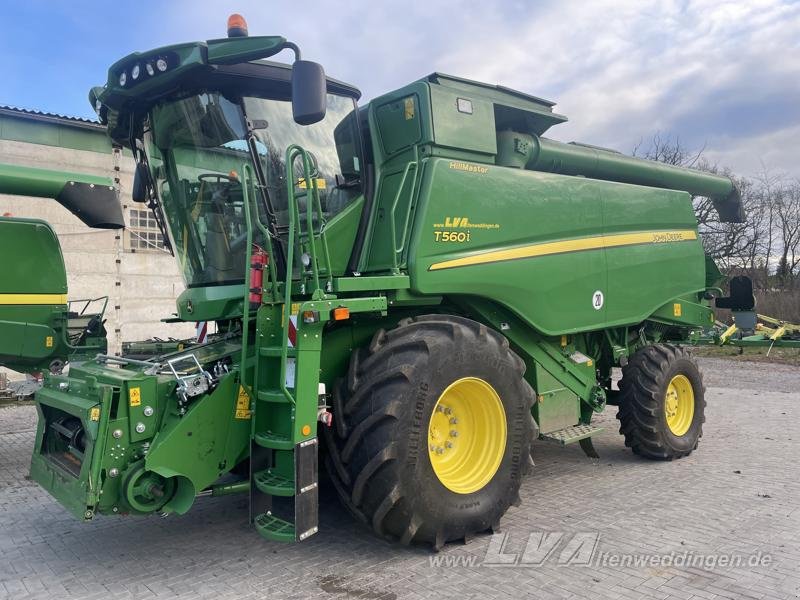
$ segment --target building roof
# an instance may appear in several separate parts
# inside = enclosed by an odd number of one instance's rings
[[[92,129],[104,130],[105,128],[99,121],[95,120],[48,112],[32,109],[23,108],[0,104],[0,115],[13,116],[47,122]]]

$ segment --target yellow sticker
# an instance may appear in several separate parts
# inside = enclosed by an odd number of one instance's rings
[[[300,307],[300,303],[293,303],[292,305],[291,303],[290,314],[292,315],[296,315],[299,313]]]
[[[673,308],[673,312],[675,317],[681,317],[682,315],[682,305],[679,303],[674,303]]]
[[[240,386],[237,398],[235,414],[235,419],[250,419],[250,399],[248,394],[242,386]]]
[[[455,170],[463,171],[472,173],[485,174],[489,172],[489,168],[481,165],[477,165],[469,163],[458,161],[449,161],[449,168]]]
[[[133,387],[135,388],[130,388],[129,393],[129,403],[131,407],[137,406],[141,406],[141,393],[139,387]]]
[[[90,420],[93,421],[99,421],[100,417],[100,408],[98,407],[92,407],[90,411]]]
[[[47,336],[45,340],[45,346],[48,348],[52,348],[54,343],[54,339],[53,336]]]
[[[326,189],[326,180],[323,178],[315,178],[317,189]],[[298,187],[302,189],[307,189],[307,184],[304,178],[300,178],[298,181]]]
[[[415,106],[413,97],[408,97],[404,99],[404,114],[405,120],[410,120],[414,118],[415,114]]]

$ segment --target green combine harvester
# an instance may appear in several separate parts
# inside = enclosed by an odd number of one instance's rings
[[[301,58],[299,47],[280,36],[248,37],[246,23],[234,15],[227,38],[175,45],[129,55],[110,66],[106,85],[91,90],[90,99],[113,141],[128,147],[138,163],[132,199],[153,209],[188,286],[176,303],[182,321],[216,321],[220,334],[209,343],[139,361],[104,355],[71,367],[68,375],[49,374],[36,398],[40,416],[30,475],[78,518],[88,520],[99,514],[186,513],[198,496],[246,492],[255,529],[268,540],[302,541],[318,531],[319,457],[346,507],[378,534],[401,542],[440,546],[496,527],[509,506],[519,501],[520,480],[531,469],[531,444],[537,438],[561,444],[578,442],[591,456],[592,416],[615,404],[626,445],[645,459],[670,460],[689,455],[701,438],[705,404],[702,375],[682,344],[715,321],[711,301],[723,278],[701,245],[690,195],[710,196],[723,220],[743,219],[738,190],[729,178],[632,158],[608,150],[541,137],[567,118],[553,112],[553,103],[507,88],[435,73],[358,107],[359,90],[325,75],[321,66]],[[295,55],[291,66],[264,60],[286,49]],[[612,388],[611,373],[619,365],[624,373],[618,390]]]
[[[4,257],[0,285],[0,365],[22,373],[35,374],[48,370],[55,373],[61,372],[67,361],[86,360],[107,349],[104,315],[107,298],[68,301],[66,271],[60,245],[55,233],[49,224],[40,220],[0,216],[0,257]],[[88,175],[0,163],[0,194],[55,199],[90,228],[117,229],[125,226],[116,190],[111,179]]]

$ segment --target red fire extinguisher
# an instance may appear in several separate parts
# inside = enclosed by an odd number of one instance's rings
[[[254,244],[251,256],[250,273],[250,281],[249,300],[251,309],[256,309],[262,304],[264,270],[268,264],[268,255],[263,249]]]

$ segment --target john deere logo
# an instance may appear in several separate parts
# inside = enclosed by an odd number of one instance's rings
[[[592,305],[595,310],[599,310],[603,307],[604,301],[604,295],[602,291],[598,290],[593,293],[592,298]]]

